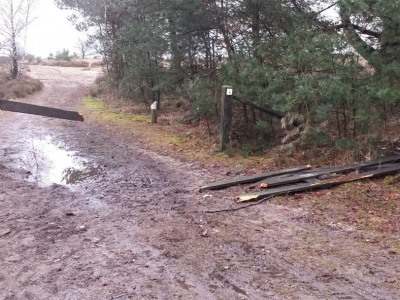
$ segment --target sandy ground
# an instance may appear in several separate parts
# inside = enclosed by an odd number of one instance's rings
[[[155,153],[137,139],[141,132],[128,132],[92,121],[87,110],[85,123],[74,122],[5,112],[0,113],[0,299],[288,299],[400,299],[399,280],[399,254],[373,242],[355,228],[335,224],[320,226],[310,210],[283,207],[269,202],[238,211],[211,214],[204,212],[237,206],[232,199],[238,188],[199,194],[198,189],[203,183],[221,177],[223,170],[208,170],[200,168],[196,163],[186,164],[169,157],[167,153]],[[45,90],[23,101],[73,110],[89,89],[97,74],[96,70],[86,71],[70,68],[31,66],[31,76],[42,79]]]

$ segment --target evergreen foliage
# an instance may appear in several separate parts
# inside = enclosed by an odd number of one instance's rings
[[[60,60],[71,61],[72,58],[76,58],[76,54],[74,55],[70,55],[69,50],[64,48],[62,51],[57,51],[55,57],[56,60]]]
[[[153,101],[161,101],[162,95],[175,93],[185,96],[191,101],[195,119],[206,113],[212,113],[218,108],[220,85],[225,84],[233,85],[236,94],[261,106],[280,111],[287,116],[281,120],[281,126],[288,130],[284,142],[290,145],[311,143],[332,144],[345,148],[357,147],[361,141],[379,137],[389,112],[396,112],[399,104],[400,50],[400,0],[389,1],[379,0],[295,0],[287,1],[265,0],[105,0],[99,1],[55,0],[61,8],[73,8],[78,14],[70,16],[79,29],[97,28],[90,40],[103,56],[111,79],[122,95],[135,101],[141,101],[148,105]],[[295,119],[299,126],[293,126]]]

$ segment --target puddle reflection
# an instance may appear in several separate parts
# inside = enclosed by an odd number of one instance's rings
[[[48,186],[54,184],[72,185],[82,181],[87,178],[100,174],[103,170],[98,167],[90,167],[87,160],[76,156],[76,151],[68,151],[60,148],[58,144],[54,143],[50,136],[47,136],[43,139],[32,139],[28,141],[27,147],[20,157],[20,162],[22,166],[30,174],[29,178],[34,181],[35,181],[41,186]]]
[[[81,182],[86,179],[92,177],[102,174],[104,172],[103,168],[99,167],[93,167],[91,168],[80,169],[72,168],[68,168],[63,171],[62,182],[63,182],[68,185],[76,184],[77,183]]]

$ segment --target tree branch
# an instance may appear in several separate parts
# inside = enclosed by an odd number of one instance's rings
[[[345,4],[340,4],[340,8],[339,13],[344,31],[345,35],[346,34],[349,41],[356,51],[368,61],[370,61],[372,53],[376,50],[370,45],[363,40],[357,32],[357,28],[362,29],[356,25],[352,24],[349,11]],[[360,32],[362,31],[364,30],[360,30]]]
[[[350,26],[356,30],[358,30],[360,34],[365,34],[379,39],[381,37],[381,33],[369,30],[364,27],[354,24],[350,22],[350,24],[345,24],[343,23],[335,26],[333,27],[337,30],[340,29],[344,29],[349,27]]]
[[[251,106],[276,118],[281,119],[285,117],[285,114],[279,111],[260,106],[250,101],[235,95],[233,95],[233,99],[238,101],[244,104]],[[293,125],[297,127],[298,126],[300,125],[299,121],[295,120],[293,123]]]
[[[205,211],[205,213],[213,213],[230,212],[237,211],[243,209],[253,206],[258,205],[272,198],[272,196],[271,196],[258,201],[258,202],[253,203],[243,206],[235,208],[219,210],[211,211]]]
[[[341,0],[339,0],[325,8],[315,13],[316,16],[326,11],[327,10],[328,10],[338,4]]]

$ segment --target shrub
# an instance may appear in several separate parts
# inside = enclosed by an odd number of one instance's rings
[[[56,61],[57,60],[61,60],[70,61],[73,57],[74,56],[70,56],[69,51],[68,49],[63,49],[61,52],[59,51],[58,50],[55,56]]]
[[[25,58],[26,58],[27,61],[31,63],[35,60],[35,56],[31,54],[27,54]]]
[[[26,75],[25,75],[20,78],[12,80],[9,77],[6,73],[0,73],[0,97],[8,99],[19,98],[23,98],[35,92],[39,91],[43,88],[43,84],[40,80],[32,78]]]

